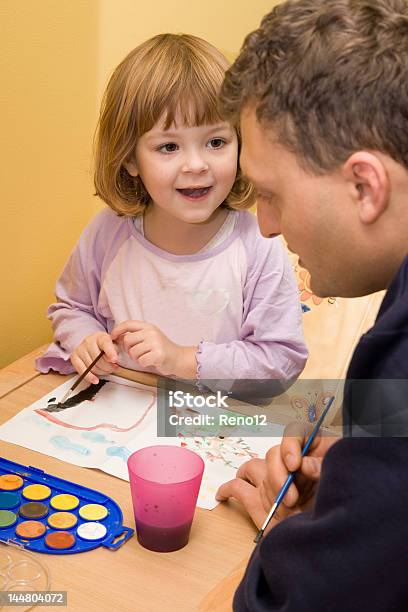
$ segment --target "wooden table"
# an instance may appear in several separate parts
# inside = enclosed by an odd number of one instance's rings
[[[51,589],[67,591],[68,610],[87,611],[153,612],[207,610],[213,612],[231,609],[231,595],[253,548],[254,527],[246,514],[237,503],[221,504],[212,511],[197,509],[188,546],[179,551],[171,553],[155,553],[142,548],[134,537],[116,552],[103,548],[72,555],[40,555],[51,573]],[[134,522],[129,483],[97,470],[79,467],[16,445],[0,441],[1,455],[7,459],[42,469],[49,473],[98,490],[112,497],[121,506],[125,525],[134,526]],[[0,424],[63,382],[65,377],[55,374],[40,375],[34,368],[34,358],[42,352],[42,347],[0,371]]]

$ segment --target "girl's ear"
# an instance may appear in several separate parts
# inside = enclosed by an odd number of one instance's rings
[[[342,170],[343,176],[349,184],[351,194],[356,205],[361,222],[365,224],[370,224],[375,222],[386,210],[388,205],[390,193],[390,181],[386,170],[381,160],[374,154],[362,150],[352,154],[343,165]]]
[[[133,158],[125,162],[124,161],[124,166],[129,174],[130,175],[134,177],[138,176],[138,172],[135,159]]]

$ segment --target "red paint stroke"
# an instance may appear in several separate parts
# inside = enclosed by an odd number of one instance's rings
[[[54,423],[69,429],[91,431],[97,429],[108,429],[117,432],[127,432],[139,426],[143,421],[153,406],[156,400],[156,394],[150,391],[149,392],[152,396],[152,400],[140,418],[132,425],[126,428],[121,428],[116,425],[108,423],[102,423],[89,427],[85,427],[74,425],[61,421],[50,413],[43,409],[35,409],[34,412]]]

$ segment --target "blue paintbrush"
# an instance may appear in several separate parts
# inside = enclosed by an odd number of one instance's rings
[[[275,501],[264,523],[254,539],[255,544],[259,542],[263,536],[264,532],[275,513],[290,486],[295,478],[296,472],[290,472]],[[319,430],[321,425],[335,398],[331,396],[325,408],[312,431],[303,448],[301,454],[303,458],[308,452],[311,445]]]

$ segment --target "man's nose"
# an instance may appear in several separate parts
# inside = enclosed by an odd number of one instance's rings
[[[199,151],[195,150],[191,150],[186,153],[185,158],[183,162],[182,171],[185,172],[201,173],[207,171],[209,167],[206,159],[204,154]]]
[[[279,218],[273,207],[261,198],[257,199],[257,218],[259,226],[261,233],[264,237],[271,238],[280,234],[281,233],[280,222]]]

